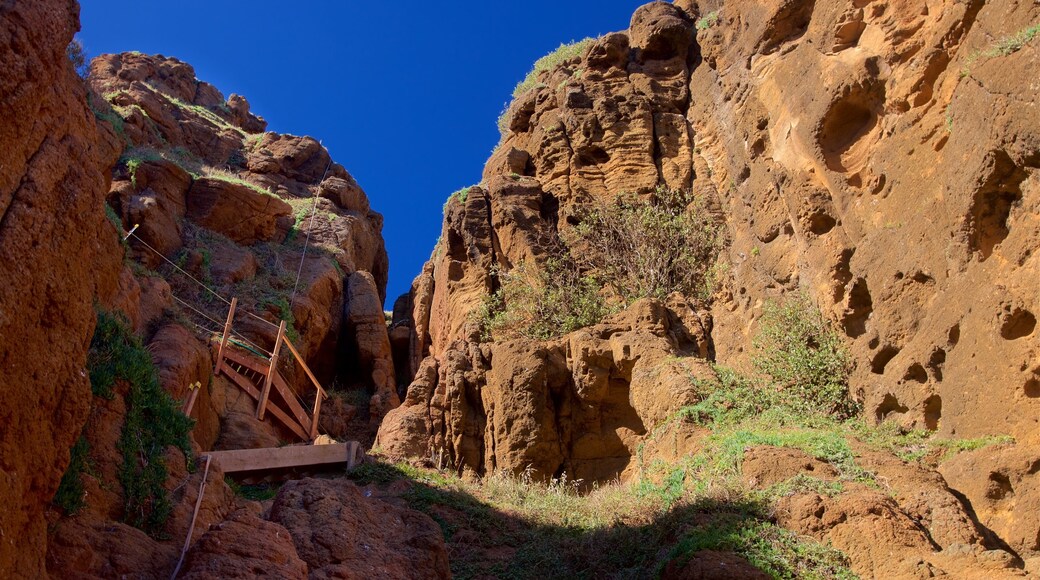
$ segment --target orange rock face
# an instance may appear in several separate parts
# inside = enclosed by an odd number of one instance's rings
[[[7,6],[0,13],[0,105],[5,119],[0,130],[0,283],[0,407],[4,408],[0,425],[0,501],[5,507],[0,512],[0,576],[40,577],[43,573],[46,524],[43,514],[69,461],[69,449],[87,418],[91,395],[84,364],[95,321],[92,304],[96,297],[108,301],[116,289],[122,255],[114,227],[104,218],[103,205],[108,170],[120,152],[113,135],[97,125],[86,104],[87,89],[73,71],[65,51],[78,27],[78,12],[74,3],[34,2]]]
[[[712,358],[724,364],[741,367],[765,301],[800,289],[842,330],[855,364],[851,386],[871,417],[963,437],[1007,432],[1023,439],[1037,430],[1040,335],[1036,329],[1040,264],[1034,251],[1040,231],[1036,169],[1040,164],[1040,116],[1022,79],[1036,73],[1035,47],[994,50],[1000,38],[1010,38],[1040,18],[1037,6],[1010,2],[980,5],[949,1],[939,8],[908,0],[851,7],[836,3],[750,1],[722,6],[655,2],[635,11],[629,30],[592,41],[582,55],[537,75],[537,85],[518,96],[508,110],[503,139],[486,166],[482,185],[471,189],[464,202],[449,200],[441,242],[402,308],[410,310],[412,373],[426,355],[444,364],[455,341],[467,338],[466,320],[495,285],[490,271],[540,259],[539,238],[566,227],[581,208],[624,192],[645,193],[660,185],[693,190],[713,202],[725,218],[730,243],[721,260],[729,268],[710,307]]]

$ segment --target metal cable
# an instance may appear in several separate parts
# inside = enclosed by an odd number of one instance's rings
[[[298,287],[302,273],[302,270],[307,253],[309,243],[313,229],[314,218],[319,196],[316,190],[313,197],[314,201],[308,227],[307,235],[299,266],[296,280],[289,304],[290,310],[294,302]],[[323,183],[332,164],[331,154],[330,159],[322,178],[319,182],[319,190],[321,182]]]
[[[184,270],[157,250],[152,247],[131,231],[128,236],[132,236],[146,247],[159,256],[177,270],[187,276],[192,280],[225,303],[230,305],[230,301],[226,299],[215,291],[210,288],[205,284]]]

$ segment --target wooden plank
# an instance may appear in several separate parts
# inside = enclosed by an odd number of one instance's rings
[[[293,392],[287,384],[279,372],[274,372],[274,386],[286,404],[301,426],[308,426],[311,422],[310,418],[306,413]]]
[[[209,454],[225,473],[329,465],[346,463],[351,459],[348,455],[348,443],[325,445],[302,445],[277,448],[249,449],[209,452]]]
[[[190,394],[183,407],[182,412],[185,416],[190,416],[199,393],[201,387],[190,388]]]
[[[224,353],[225,358],[261,374],[265,376],[269,368],[268,361],[241,352],[233,348],[229,348]]]
[[[264,417],[273,380],[273,376],[277,371],[277,365],[279,353],[286,327],[286,322],[283,320],[280,325],[273,349],[272,356],[270,360],[270,364],[258,404],[256,416],[261,421]]]
[[[217,360],[214,372],[218,374],[222,371],[224,361],[223,357],[230,335],[234,316],[237,304],[237,297],[233,297],[230,306],[228,315],[219,348],[218,349]]]
[[[319,391],[315,393],[315,401],[313,409],[311,426],[310,431],[310,436],[311,440],[315,439],[318,434],[320,411],[321,403],[323,398],[322,393]]]
[[[244,391],[256,400],[259,400],[259,391],[256,387],[250,380],[233,369],[231,367],[226,365],[224,368],[223,373],[227,376],[234,382]]]
[[[283,337],[284,342],[287,347],[294,356],[317,389],[321,393],[323,398],[327,398],[327,395],[320,383],[311,371],[304,361],[302,357],[295,348],[287,337]]]
[[[295,434],[303,441],[308,441],[309,439],[306,429],[276,405],[273,404],[268,406],[267,411]]]
[[[287,414],[275,405],[271,405],[268,409],[274,417],[294,433],[302,440],[308,440],[307,432],[305,428],[294,420]],[[229,366],[225,365],[223,373],[235,382],[238,386],[255,400],[259,400],[260,394],[255,385],[246,378],[234,370]]]

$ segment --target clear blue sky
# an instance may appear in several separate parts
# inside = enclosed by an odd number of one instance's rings
[[[82,40],[89,55],[136,50],[176,57],[193,65],[199,78],[217,86],[224,94],[242,93],[274,131],[319,138],[365,189],[374,208],[385,216],[384,236],[390,259],[388,306],[406,290],[428,256],[440,231],[443,203],[452,191],[479,181],[485,160],[498,140],[496,121],[513,88],[537,59],[564,42],[627,28],[632,13],[642,0],[556,0],[435,2],[431,1],[279,1],[181,0],[173,3],[144,0],[81,0]]]

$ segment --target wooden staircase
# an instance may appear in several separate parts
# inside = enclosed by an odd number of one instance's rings
[[[283,320],[280,325],[271,358],[263,357],[235,344],[230,338],[232,322],[238,300],[233,298],[222,338],[219,345],[214,374],[225,376],[257,402],[257,418],[262,421],[268,413],[302,440],[311,441],[317,437],[321,404],[328,395],[285,334],[286,324]],[[280,352],[283,345],[290,351],[299,366],[306,374],[316,389],[312,412],[308,413],[277,368]],[[187,408],[188,413],[194,400],[194,392]]]

